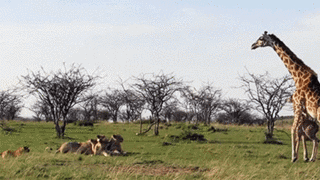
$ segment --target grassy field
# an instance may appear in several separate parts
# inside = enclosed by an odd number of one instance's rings
[[[210,126],[199,125],[199,129],[192,130],[192,125],[183,124],[161,125],[160,136],[153,136],[151,131],[148,135],[139,136],[135,135],[139,128],[139,124],[112,124],[103,122],[96,124],[92,127],[81,127],[68,123],[66,132],[68,139],[56,139],[53,123],[9,121],[8,125],[16,131],[10,133],[0,132],[0,152],[10,149],[14,150],[21,146],[27,146],[31,149],[30,153],[17,158],[0,159],[0,179],[129,179],[320,179],[320,159],[313,163],[305,163],[302,159],[302,148],[300,148],[300,155],[297,163],[291,163],[290,122],[278,123],[274,134],[284,145],[263,144],[265,127],[253,127],[212,124],[217,131],[208,131]],[[94,137],[98,134],[104,134],[109,137],[113,134],[121,134],[124,138],[123,149],[128,152],[128,156],[116,157],[90,156],[72,154],[55,154],[54,151],[65,141],[85,141]],[[188,133],[202,134],[207,141],[181,140]],[[55,150],[51,152],[45,151],[45,147],[51,147]],[[312,144],[308,142],[309,152]]]

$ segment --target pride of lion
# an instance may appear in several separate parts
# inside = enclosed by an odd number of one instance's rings
[[[102,155],[106,156],[121,155],[126,155],[126,152],[123,151],[121,147],[121,143],[123,142],[123,139],[121,135],[112,135],[110,139],[108,139],[103,135],[97,135],[97,139],[91,139],[87,140],[89,141],[77,143],[79,142],[66,142],[61,145],[56,152],[57,153],[61,152],[62,153],[67,153],[69,152],[78,154],[93,155]]]
[[[72,153],[90,155],[103,155],[105,156],[126,155],[126,152],[123,151],[121,147],[121,143],[123,142],[123,137],[120,135],[112,135],[110,139],[107,138],[103,135],[97,135],[97,139],[89,139],[88,141],[84,142],[66,142],[61,145],[57,150],[56,153],[68,153],[68,152]],[[9,156],[12,157],[17,157],[31,150],[27,147],[20,147],[19,149],[15,151],[9,150],[5,151],[0,154],[3,158],[5,158]],[[52,148],[47,147],[46,150],[50,150]]]

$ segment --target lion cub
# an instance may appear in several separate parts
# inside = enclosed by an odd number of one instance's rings
[[[26,153],[30,151],[31,150],[27,147],[21,147],[15,151],[8,150],[1,153],[2,158],[8,157],[9,156],[13,157],[17,157],[23,154],[24,153]]]

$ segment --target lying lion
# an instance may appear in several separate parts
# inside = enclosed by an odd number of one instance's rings
[[[79,154],[86,154],[84,155],[94,154],[93,151],[94,148],[98,141],[93,139],[91,139],[86,142],[82,142],[81,141],[80,146],[77,150],[76,153]]]
[[[123,151],[121,147],[121,143],[123,142],[123,139],[121,135],[112,135],[110,140],[109,140],[104,136],[102,136],[98,135],[97,138],[98,136],[97,142],[94,148],[94,154],[97,155],[101,155],[101,154],[105,156],[114,155],[124,155],[127,153]]]
[[[81,143],[75,142],[66,142],[61,145],[56,152],[57,153],[62,152],[60,153],[64,153],[73,152],[79,154],[84,154],[86,155],[93,154],[93,149],[95,145],[96,143],[97,145],[97,140],[91,139],[87,140],[89,141],[83,142],[79,142]]]
[[[15,151],[8,150],[1,153],[2,158],[8,157],[9,156],[13,157],[17,157],[23,154],[24,153],[26,153],[30,151],[31,150],[27,147],[21,147]]]

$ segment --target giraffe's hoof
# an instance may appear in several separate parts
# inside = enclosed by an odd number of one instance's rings
[[[309,158],[305,158],[304,161],[307,162],[309,161]]]
[[[297,161],[297,158],[293,158],[291,162],[293,163]]]
[[[313,159],[308,160],[311,162],[315,162],[315,159],[311,158]]]

